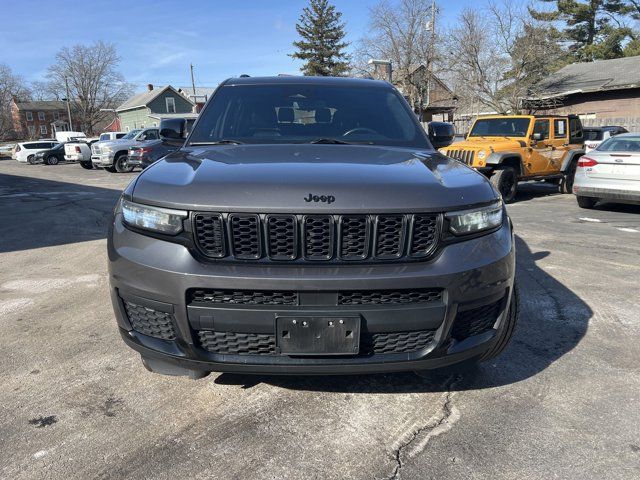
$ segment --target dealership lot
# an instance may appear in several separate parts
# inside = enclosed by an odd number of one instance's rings
[[[256,377],[216,374],[199,381],[154,375],[143,369],[137,355],[120,341],[108,296],[105,238],[109,215],[122,188],[137,175],[84,170],[77,165],[30,166],[3,159],[0,163],[0,377],[0,421],[0,478],[325,478],[638,478],[640,474],[640,366],[640,294],[640,207],[608,204],[589,210],[579,209],[573,196],[556,194],[551,184],[523,184],[515,204],[508,206],[517,233],[518,273],[522,305],[519,329],[506,353],[472,374],[418,377],[411,374],[312,378]]]

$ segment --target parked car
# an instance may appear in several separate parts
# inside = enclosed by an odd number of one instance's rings
[[[58,143],[65,143],[71,141],[75,141],[83,139],[86,139],[86,135],[82,132],[72,131],[59,131],[55,133],[55,138]]]
[[[65,152],[64,159],[71,162],[79,162],[82,167],[86,169],[92,169],[93,165],[91,159],[92,152],[91,151],[91,146],[98,141],[98,137],[86,138],[70,141],[64,145]]]
[[[40,151],[35,154],[35,158],[30,163],[34,164],[37,163],[43,163],[47,165],[56,165],[60,162],[64,161],[65,151],[63,143],[59,143],[49,149]]]
[[[353,374],[420,370],[491,359],[503,351],[513,334],[517,318],[514,239],[511,222],[500,196],[485,176],[433,149],[447,145],[449,128],[432,128],[429,137],[402,95],[386,81],[319,77],[277,77],[269,78],[234,78],[222,83],[202,111],[183,147],[147,168],[122,192],[107,236],[111,296],[122,339],[141,354],[144,365],[154,372],[200,378],[211,371],[290,374]],[[163,137],[185,142],[179,128],[168,136],[163,128]]]
[[[35,156],[38,152],[50,149],[59,143],[56,141],[40,141],[20,142],[16,144],[11,157],[21,163],[31,163],[35,161]]]
[[[122,138],[127,135],[127,132],[105,132],[99,135],[99,141],[108,141],[117,140]]]
[[[518,182],[529,180],[544,180],[558,182],[563,193],[570,193],[578,159],[584,152],[583,144],[584,138],[580,119],[576,116],[491,115],[477,117],[465,141],[456,143],[440,151],[448,156],[459,160],[485,174],[500,193],[506,203],[513,201],[516,195]]]
[[[147,167],[159,159],[177,150],[184,144],[184,140],[193,127],[195,120],[190,118],[172,118],[161,120],[159,128],[160,134],[160,140],[151,140],[139,142],[139,144],[130,147],[127,160],[127,166],[134,168],[139,167],[143,169]],[[170,134],[176,130],[182,132],[178,140],[165,136],[162,132]]]
[[[625,133],[619,134],[604,141],[595,149],[579,159],[573,189],[579,206],[583,208],[593,208],[599,200],[611,202],[630,203],[640,203],[640,133]]]
[[[624,127],[616,126],[605,126],[601,127],[584,127],[585,152],[587,153],[596,148],[605,140],[619,134],[629,132]]]
[[[148,140],[159,140],[159,128],[134,129],[119,140],[97,142],[92,147],[92,155],[91,159],[94,167],[103,168],[112,173],[118,172],[119,173],[129,172],[133,169],[127,165],[127,159],[129,147],[137,145],[140,142]]]

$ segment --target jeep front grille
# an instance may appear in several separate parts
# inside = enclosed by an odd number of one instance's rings
[[[208,213],[200,212],[193,215],[193,227],[196,244],[200,253],[209,258],[216,259],[251,261],[299,261],[322,262],[333,261],[344,262],[418,260],[429,258],[437,248],[440,235],[441,215],[436,213],[423,214],[335,215],[325,214],[321,215]]]
[[[453,158],[462,162],[468,165],[472,165],[474,160],[475,152],[471,150],[464,150],[452,149],[447,151],[447,156]]]

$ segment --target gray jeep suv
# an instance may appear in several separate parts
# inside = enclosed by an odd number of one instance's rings
[[[460,362],[486,360],[502,352],[511,337],[518,314],[514,280],[515,258],[512,227],[500,197],[484,176],[432,148],[445,146],[434,127],[428,137],[403,97],[387,82],[357,79],[277,77],[231,79],[221,84],[201,113],[186,141],[180,138],[184,129],[163,129],[160,134],[169,141],[184,142],[183,147],[147,168],[126,188],[116,208],[108,240],[111,296],[122,339],[141,354],[144,365],[151,371],[199,378],[212,371],[288,374],[340,374],[432,369]]]

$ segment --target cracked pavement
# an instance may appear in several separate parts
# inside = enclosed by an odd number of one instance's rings
[[[283,377],[213,375],[198,381],[149,374],[118,336],[107,292],[105,232],[108,216],[122,188],[136,175],[82,170],[78,165],[32,166],[0,160],[0,382],[0,478],[23,479],[149,478],[304,479],[591,478],[640,479],[640,367],[640,294],[640,207],[607,205],[590,211],[578,209],[573,196],[556,194],[549,184],[526,185],[509,211],[516,226],[521,307],[520,324],[509,350],[493,361],[465,374],[443,372],[419,377],[413,374],[342,377]]]

